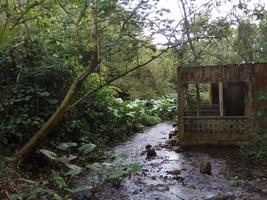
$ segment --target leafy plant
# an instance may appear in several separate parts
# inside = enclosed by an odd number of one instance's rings
[[[98,174],[105,175],[107,181],[111,182],[114,187],[119,187],[122,180],[126,177],[130,177],[134,174],[138,172],[141,168],[142,166],[138,163],[132,163],[128,165],[126,165],[123,163],[128,157],[127,155],[123,154],[118,157],[118,162],[115,163],[117,164],[101,163],[95,162],[95,163],[85,166],[94,172]]]
[[[152,115],[145,114],[143,118],[143,120],[142,124],[146,126],[152,126],[161,122],[161,119],[157,116],[150,116]]]
[[[258,126],[251,134],[251,140],[240,145],[240,150],[243,156],[246,157],[249,161],[259,163],[267,163],[267,138],[266,127],[264,127],[265,122],[267,117],[267,112],[266,108],[262,108],[257,111],[254,116],[254,122],[259,125]],[[261,92],[257,95],[251,100],[255,102],[260,101],[266,101],[267,97],[267,93],[265,92]],[[263,125],[263,127],[260,126]]]
[[[243,143],[241,144],[241,148],[240,150],[243,156],[244,155],[249,161],[253,162],[262,163],[266,163],[267,161],[267,133],[263,134],[254,134],[252,138],[249,142]]]
[[[58,153],[49,150],[43,149],[39,149],[39,153],[43,154],[46,158],[54,162],[58,167],[62,168],[66,168],[68,170],[51,170],[51,176],[49,180],[56,186],[55,190],[47,189],[45,188],[50,186],[48,184],[44,184],[40,186],[40,190],[43,189],[42,191],[47,191],[47,195],[53,194],[55,199],[63,199],[68,197],[75,193],[83,191],[92,189],[91,185],[82,186],[72,189],[69,184],[72,178],[77,176],[82,173],[83,167],[78,165],[79,161],[81,160],[83,155],[86,156],[94,150],[96,146],[90,143],[88,144],[84,144],[79,147],[77,143],[69,142],[64,143],[57,144]],[[70,148],[76,148],[79,154],[75,155],[70,154]]]
[[[231,185],[234,186],[238,186],[239,185],[241,181],[239,176],[233,176],[235,177],[230,177],[230,181],[229,179]]]
[[[81,145],[72,142],[68,142],[64,143],[60,143],[57,147],[57,153],[50,150],[42,149],[38,151],[42,155],[49,160],[54,163],[54,167],[51,170],[49,177],[44,177],[35,181],[28,179],[21,179],[23,184],[21,186],[26,190],[31,192],[24,192],[17,194],[12,194],[12,199],[34,199],[42,197],[53,198],[57,200],[70,199],[72,198],[73,194],[84,191],[90,191],[94,189],[95,185],[91,184],[81,185],[77,187],[74,187],[70,185],[73,178],[81,175],[83,170],[85,170],[84,163],[79,164],[81,160],[86,160],[89,154],[93,152],[96,146],[90,143]],[[127,154],[123,154],[118,157],[118,161],[116,164],[102,163],[95,162],[86,166],[87,169],[100,175],[106,177],[106,181],[111,182],[114,186],[118,187],[122,179],[126,177],[129,177],[137,172],[141,169],[141,165],[137,163],[132,163],[126,166],[124,163],[128,158]],[[71,155],[75,152],[73,151],[77,151],[75,155]]]

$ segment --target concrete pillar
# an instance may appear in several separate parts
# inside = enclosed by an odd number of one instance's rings
[[[178,133],[177,138],[182,142],[184,139],[184,123],[183,119],[184,111],[184,87],[181,78],[181,70],[178,66],[177,71],[177,95],[178,105],[177,103],[178,108],[177,111],[178,111],[177,115],[178,123]]]
[[[252,90],[251,81],[248,81],[246,84],[246,94],[245,109],[245,116],[247,117],[251,117],[253,115],[252,110]]]
[[[197,105],[197,116],[201,115],[200,114],[200,94],[199,87],[199,83],[197,83],[195,84],[196,90],[196,99],[197,103],[196,101]]]
[[[224,117],[224,107],[223,104],[224,106],[223,97],[223,82],[219,82],[219,109],[221,118],[223,115]]]
[[[213,98],[212,94],[213,96],[212,91],[212,83],[209,83],[208,86],[208,95],[209,101],[209,105],[212,105],[213,103]]]

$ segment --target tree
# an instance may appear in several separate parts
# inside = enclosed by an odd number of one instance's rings
[[[110,11],[110,7],[116,5],[115,8],[119,7],[116,11],[121,12],[122,9],[120,7],[115,0],[113,2],[92,0],[94,1],[90,2],[91,7],[90,11],[91,31],[91,38],[89,47],[87,51],[82,50],[83,53],[88,53],[88,59],[84,62],[88,64],[85,68],[72,83],[66,95],[55,112],[43,125],[40,129],[17,153],[17,154],[23,162],[29,155],[44,139],[48,133],[58,122],[67,111],[74,107],[88,97],[92,93],[118,79],[148,64],[166,52],[168,48],[167,48],[143,62],[143,63],[133,66],[117,76],[112,78],[97,88],[89,92],[79,99],[75,101],[75,97],[83,83],[90,74],[94,72],[100,72],[100,64],[106,57],[109,53],[109,51],[100,52],[104,49],[108,49],[112,46],[108,45],[103,48],[98,48],[104,46],[99,39],[101,35],[99,30],[100,26],[100,21],[103,20],[103,24],[107,23],[107,27],[109,27],[109,20],[105,21]],[[118,24],[121,25],[118,33],[118,37],[112,45],[115,46],[126,36],[132,39],[133,42],[138,44],[138,48],[146,46],[149,40],[143,40],[137,35],[132,35],[132,33],[136,31],[130,29],[129,24],[135,24],[135,26],[140,27],[139,23],[141,22],[140,17],[134,18],[136,16],[135,12],[139,9],[146,9],[149,5],[147,1],[142,1],[133,9],[132,13],[123,12],[129,16]],[[75,21],[62,3],[58,1],[59,6],[61,7],[68,17],[72,26],[74,22],[76,26],[82,23],[82,19],[85,15],[88,6],[85,4],[76,21]],[[102,32],[105,32],[106,27],[104,25]],[[80,33],[78,27],[76,33]]]

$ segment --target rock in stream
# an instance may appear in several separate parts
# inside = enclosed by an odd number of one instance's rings
[[[263,200],[263,192],[251,191],[239,186],[232,186],[229,180],[229,176],[235,164],[235,168],[242,167],[240,164],[240,157],[234,157],[233,149],[221,149],[216,148],[212,149],[183,150],[172,147],[166,143],[169,133],[174,130],[171,122],[164,122],[150,128],[145,128],[144,132],[138,133],[127,141],[116,146],[112,151],[112,155],[118,156],[124,154],[128,154],[128,159],[124,161],[125,166],[132,163],[141,163],[142,169],[134,175],[126,178],[122,180],[121,185],[118,189],[114,188],[110,183],[101,182],[95,187],[94,196],[81,198],[77,195],[74,199],[79,200],[86,199],[109,200],[115,199],[118,200],[193,200],[221,199],[221,194],[228,194],[227,198],[232,198],[236,200]],[[88,184],[90,178],[85,176],[82,180],[77,183],[79,185]],[[201,161],[209,161],[203,164],[203,170],[199,169]],[[116,159],[105,161],[116,164]],[[201,173],[210,174],[212,165],[212,176],[204,175]],[[146,159],[147,156],[153,156],[153,159]],[[148,149],[153,150],[148,154]],[[146,151],[143,150],[147,146]]]

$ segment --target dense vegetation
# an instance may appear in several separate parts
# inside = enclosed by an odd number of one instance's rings
[[[164,16],[169,10],[157,7],[159,0],[134,2],[122,0],[79,0],[75,1],[27,0],[5,0],[0,3],[0,149],[3,155],[12,156],[42,128],[57,109],[63,105],[62,111],[45,132],[47,136],[35,144],[29,160],[36,164],[49,163],[47,168],[40,171],[45,177],[37,177],[35,182],[25,178],[19,181],[24,183],[23,192],[14,199],[34,199],[42,194],[54,195],[54,199],[69,198],[74,191],[69,188],[70,180],[80,174],[85,166],[98,172],[103,170],[103,165],[91,162],[103,159],[107,148],[141,130],[145,126],[151,126],[163,120],[175,119],[176,104],[175,95],[175,68],[180,66],[262,62],[266,61],[267,50],[266,46],[267,12],[261,4],[248,8],[246,1],[233,2],[233,7],[228,15],[214,17],[210,14],[221,5],[223,1],[212,2],[205,4],[198,9],[193,1],[180,1],[182,9],[182,19],[178,24]],[[244,144],[241,149],[244,154],[259,161],[267,161],[266,134],[261,134],[250,144]],[[116,182],[121,177],[135,172],[139,168],[136,163],[126,169],[122,167],[108,169],[107,177]],[[168,40],[163,44],[156,45],[152,38],[160,33]],[[66,94],[74,84],[75,88],[65,105]],[[5,171],[0,171],[1,176],[5,177]],[[203,91],[204,101],[208,98]],[[85,190],[89,188],[79,188],[77,190]],[[29,174],[26,169],[23,173]]]
[[[124,99],[118,97],[123,93],[118,87],[112,86],[105,86],[90,96],[90,100],[82,103],[74,109],[69,112],[51,132],[42,149],[31,160],[38,164],[37,159],[45,159],[40,157],[41,153],[46,156],[48,156],[48,160],[40,162],[53,162],[50,167],[55,168],[50,179],[50,168],[41,170],[41,173],[48,173],[49,178],[45,179],[40,178],[39,181],[31,181],[27,179],[21,179],[26,184],[24,188],[25,192],[14,198],[26,198],[33,199],[43,195],[56,195],[55,190],[60,192],[58,195],[64,197],[74,191],[65,191],[66,188],[70,187],[66,181],[82,172],[82,167],[72,163],[80,162],[79,160],[90,162],[95,159],[99,160],[105,157],[104,151],[109,146],[128,137],[135,132],[141,130],[145,126],[150,126],[160,122],[162,120],[174,118],[176,109],[175,98],[168,96],[161,97],[156,99],[140,100],[131,100],[128,93]],[[65,67],[63,61],[59,59],[50,60],[46,50],[43,45],[37,42],[30,42],[14,49],[12,45],[1,50],[1,57],[2,75],[1,84],[2,88],[1,95],[1,141],[1,152],[8,155],[14,151],[30,139],[33,134],[54,111],[65,94],[67,87],[74,78],[72,71]],[[105,80],[96,73],[92,73],[86,81],[79,95],[83,95],[86,91],[94,89]],[[64,172],[59,169],[65,166],[71,168],[69,172]],[[5,171],[0,171],[1,177],[5,177]],[[56,190],[48,189],[55,184]],[[127,173],[123,171],[119,177]],[[90,152],[94,149],[94,153]],[[32,190],[31,194],[28,190]]]
[[[241,152],[247,159],[248,160],[253,163],[267,163],[267,135],[266,128],[265,128],[261,126],[266,124],[267,110],[267,108],[264,108],[260,110],[254,115],[254,120],[257,125],[257,127],[255,130],[251,130],[251,134],[252,138],[251,140],[245,143],[241,144]],[[259,101],[266,100],[267,96],[266,92],[261,92],[252,100],[255,101]]]

